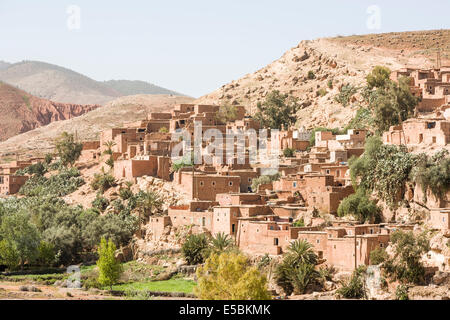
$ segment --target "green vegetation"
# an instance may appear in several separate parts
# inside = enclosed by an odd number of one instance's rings
[[[384,67],[376,66],[367,77],[367,85],[363,92],[363,97],[369,105],[369,110],[371,111],[377,133],[381,133],[389,129],[390,126],[399,124],[414,115],[414,110],[419,100],[411,94],[409,85],[410,83],[410,78],[400,78],[397,83],[389,79],[390,74],[390,70]]]
[[[362,299],[367,297],[367,296],[364,278],[367,270],[366,266],[359,266],[353,273],[349,281],[343,284],[343,286],[336,291],[337,294],[345,298],[350,299]]]
[[[218,124],[225,124],[228,122],[235,121],[237,117],[237,107],[233,105],[226,103],[222,103],[224,104],[221,104],[218,111],[215,116],[215,119]]]
[[[327,90],[323,88],[320,88],[320,89],[316,91],[316,95],[322,97],[323,97],[327,94]]]
[[[104,238],[102,238],[99,246],[98,251],[99,258],[97,264],[99,270],[99,274],[98,281],[101,285],[105,286],[109,286],[112,291],[112,285],[117,283],[123,270],[122,266],[119,261],[116,260],[115,255],[116,247],[114,243],[110,240],[108,241]]]
[[[30,177],[20,190],[19,193],[28,197],[46,197],[55,196],[60,197],[72,193],[85,183],[79,172],[76,168],[63,168],[62,170],[48,178],[44,177],[41,172],[35,173]],[[35,171],[29,167],[22,172],[24,173],[31,173]],[[42,172],[47,171],[45,168]]]
[[[288,295],[294,292],[296,294],[301,294],[305,293],[308,287],[313,284],[318,282],[319,275],[315,268],[318,257],[314,252],[311,244],[304,240],[297,240],[292,242],[281,263],[277,265],[275,272],[275,278],[276,282],[284,291]]]
[[[283,150],[283,153],[284,157],[289,158],[294,157],[295,155],[295,149],[289,148],[287,148]]]
[[[98,173],[94,174],[94,178],[90,185],[93,190],[97,190],[101,193],[103,193],[116,184],[115,178],[109,173],[102,171],[102,173]]]
[[[109,155],[109,157],[106,161],[105,163],[111,168],[115,167],[114,166],[113,150],[111,149],[117,144],[113,141],[108,141],[103,144],[104,147],[105,145],[106,149],[102,154]]]
[[[196,286],[196,282],[192,280],[188,280],[179,278],[160,281],[151,281],[137,282],[133,282],[122,284],[113,285],[111,290],[124,291],[143,291],[166,292],[174,292],[193,293],[194,289]]]
[[[336,96],[335,97],[335,101],[341,104],[342,104],[342,106],[346,107],[349,105],[351,97],[358,92],[358,88],[355,87],[355,86],[348,84],[347,84],[343,86],[342,87],[339,94]]]
[[[431,190],[432,194],[439,198],[443,198],[444,196],[450,188],[450,159],[448,150],[444,149],[430,157],[422,153],[417,158],[416,164],[411,173],[411,179],[419,184],[422,188],[424,192],[425,202],[427,198],[427,190]]]
[[[166,127],[162,127],[157,131],[160,133],[169,133],[169,131]]]
[[[305,219],[301,218],[293,223],[293,227],[304,227],[305,225],[304,220]]]
[[[421,261],[422,255],[430,250],[429,238],[425,232],[415,236],[413,232],[405,232],[397,229],[391,236],[391,242],[394,247],[394,253],[393,257],[386,260],[382,265],[386,272],[396,280],[398,280],[402,283],[410,283],[419,284],[424,282],[425,269]]]
[[[59,157],[61,162],[64,166],[70,165],[72,166],[80,156],[83,147],[82,143],[78,143],[74,141],[74,136],[71,134],[66,133],[68,132],[63,132],[59,138],[55,140],[55,145],[56,153]]]
[[[348,124],[343,131],[347,131],[349,129],[365,129],[374,127],[374,123],[370,110],[366,108],[360,107],[357,111],[356,115],[355,116]]]
[[[30,102],[30,98],[28,96],[24,95],[22,95],[22,98],[26,105],[29,111],[32,111],[32,107]]]
[[[381,210],[374,201],[370,200],[368,196],[363,188],[359,188],[356,193],[349,196],[342,200],[338,208],[338,215],[341,217],[351,215],[361,222],[366,222],[377,223],[381,222]]]
[[[252,183],[251,187],[254,192],[258,189],[259,185],[263,184],[267,184],[272,182],[275,181],[279,180],[281,174],[277,173],[273,175],[263,175],[257,178],[252,179]]]
[[[393,145],[384,145],[378,137],[370,137],[366,140],[365,151],[361,157],[349,160],[351,177],[355,187],[359,184],[358,189],[361,188],[368,194],[375,191],[379,199],[384,200],[391,208],[396,208],[403,197],[404,186],[415,163],[414,156],[406,151],[404,147],[400,147]]]
[[[172,171],[176,172],[183,168],[188,167],[192,167],[194,162],[194,157],[193,153],[189,153],[189,154],[184,155],[181,159],[173,161],[172,164]]]
[[[333,89],[333,80],[331,79],[329,79],[327,83],[327,86],[329,89]]]
[[[378,265],[387,261],[389,257],[385,249],[383,248],[378,248],[376,249],[371,251],[370,254],[370,261],[372,265]]]
[[[298,99],[287,94],[283,94],[276,90],[267,94],[264,102],[257,104],[257,112],[254,118],[259,121],[262,127],[267,127],[273,129],[281,129],[283,125],[286,129],[297,121],[296,114],[300,107]]]
[[[212,254],[206,261],[204,265],[197,269],[198,284],[194,291],[199,298],[203,300],[270,300],[271,297],[267,289],[267,278],[255,267],[251,267],[247,258],[243,254],[232,252],[224,252],[220,254]]]
[[[315,74],[313,70],[309,70],[311,71],[308,71],[307,78],[308,80],[312,80],[316,78]]]
[[[192,265],[196,265],[204,262],[205,251],[207,250],[208,246],[208,240],[205,234],[201,234],[197,235],[193,234],[188,237],[182,246],[182,253],[186,260],[188,264]]]
[[[396,298],[396,300],[409,300],[409,287],[406,285],[401,284],[397,286],[395,294]]]

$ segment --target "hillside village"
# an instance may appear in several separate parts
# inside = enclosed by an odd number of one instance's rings
[[[447,185],[439,195],[417,183],[407,183],[407,188],[380,199],[375,189],[369,194],[379,208],[362,217],[357,210],[344,208],[353,198],[362,196],[354,184],[359,180],[364,183],[364,177],[351,175],[355,161],[368,158],[367,144],[374,144],[374,128],[365,124],[346,128],[341,132],[330,130],[281,125],[280,131],[265,127],[254,113],[250,114],[245,106],[233,105],[179,104],[170,112],[152,112],[144,119],[102,131],[98,140],[82,141],[82,151],[75,165],[88,180],[94,181],[100,175],[114,177],[110,185],[99,193],[92,190],[92,184],[81,186],[63,198],[70,203],[91,206],[87,202],[105,199],[102,215],[114,210],[112,203],[126,190],[152,192],[164,200],[145,219],[141,220],[130,244],[121,246],[117,256],[123,261],[136,260],[149,263],[152,258],[149,252],[165,252],[180,250],[183,244],[180,234],[227,235],[238,249],[256,261],[267,258],[280,263],[294,241],[307,240],[317,257],[316,268],[331,268],[339,272],[350,273],[362,266],[375,266],[373,251],[393,252],[392,235],[399,230],[417,234],[423,231],[432,232],[431,247],[422,254],[426,276],[434,286],[440,286],[448,293],[450,266],[449,240],[450,234],[450,193]],[[418,102],[410,116],[381,133],[381,145],[398,147],[405,157],[426,152],[429,156],[449,149],[450,133],[450,67],[440,66],[432,69],[404,68],[390,73],[390,80],[398,84],[403,77],[410,79],[409,89]],[[191,153],[195,146],[186,143],[180,132],[187,132],[188,136],[195,137],[195,123],[203,125],[201,135],[210,128],[223,133],[256,131],[259,139],[264,129],[268,135],[267,145],[280,146],[279,164],[276,172],[270,171],[270,165],[252,161],[249,135],[244,140],[244,153],[225,158],[227,148],[236,152],[241,145],[239,141],[227,139],[217,146],[211,138],[202,138],[200,147],[203,156],[211,157],[210,163],[193,164],[190,153],[173,158],[173,152],[181,143]],[[6,198],[17,195],[23,197],[22,187],[32,178],[30,173],[23,173],[31,166],[47,162],[44,158],[18,159],[12,162],[0,164],[0,195]],[[284,294],[282,289],[270,276],[269,286],[275,296]],[[327,281],[325,292],[336,290],[338,281]],[[390,298],[388,291],[378,290],[372,298]],[[232,109],[232,117],[223,112]]]

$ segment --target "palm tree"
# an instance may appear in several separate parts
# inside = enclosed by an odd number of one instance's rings
[[[107,149],[104,152],[104,154],[112,155],[113,152],[112,149],[116,144],[114,141],[108,141],[103,144],[103,147],[104,145]]]
[[[223,232],[219,232],[211,239],[211,243],[214,251],[219,252],[225,251],[227,249],[233,244],[233,239],[228,235]]]
[[[143,212],[145,218],[148,218],[157,208],[161,207],[162,203],[162,201],[159,196],[159,195],[153,192],[142,192],[139,196],[138,204],[141,208],[142,209],[138,212]]]
[[[288,254],[293,261],[295,265],[305,264],[309,264],[316,265],[318,257],[317,256],[313,249],[313,246],[307,241],[302,239],[300,240],[296,240],[292,242],[288,248]]]

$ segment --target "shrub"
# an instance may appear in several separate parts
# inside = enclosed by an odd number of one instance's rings
[[[320,89],[316,91],[316,95],[322,97],[323,97],[327,94],[327,90],[323,88],[320,88]]]
[[[409,290],[408,286],[400,284],[400,285],[397,286],[395,294],[396,298],[396,300],[409,300],[409,293],[408,295]]]
[[[370,261],[372,265],[378,265],[385,262],[389,257],[385,249],[383,248],[378,248],[376,249],[371,251],[370,254]]]
[[[159,133],[168,133],[169,131],[166,127],[162,127],[159,129]]]
[[[283,150],[283,153],[284,157],[289,158],[294,157],[295,155],[295,149],[289,148],[287,148]]]
[[[104,212],[109,205],[110,204],[109,200],[102,196],[98,194],[97,195],[93,202],[92,203],[92,207],[100,211],[100,212]]]
[[[329,89],[333,89],[333,80],[331,79],[329,79],[327,83],[327,85]]]
[[[422,233],[416,237],[413,232],[405,232],[401,230],[396,230],[391,236],[391,242],[394,247],[394,254],[393,258],[387,260],[383,265],[389,275],[403,283],[410,283],[419,284],[424,281],[425,269],[421,261],[421,258],[423,254],[429,251],[430,247],[429,240],[426,233]]]
[[[314,71],[310,70],[309,72],[308,70],[307,79],[312,80],[316,78]]]
[[[366,221],[378,223],[381,219],[380,215],[381,211],[374,201],[370,200],[363,189],[359,188],[356,193],[349,196],[343,199],[339,205],[338,210],[338,215],[341,217],[348,215],[352,215],[361,222],[365,222]]]
[[[119,193],[120,197],[122,200],[126,200],[130,199],[133,195],[133,193],[130,189],[126,188],[121,188],[123,189],[120,189]]]
[[[366,266],[359,266],[353,273],[349,281],[336,291],[336,293],[345,298],[352,299],[352,298],[357,299],[367,298],[364,278],[366,271]]]
[[[182,253],[186,260],[189,265],[196,265],[204,262],[204,258],[205,252],[208,247],[208,241],[207,237],[203,234],[195,235],[193,234],[188,237],[182,246]]]
[[[271,297],[267,289],[267,280],[266,276],[260,273],[257,268],[251,267],[247,258],[243,254],[225,252],[219,255],[213,253],[206,261],[205,265],[198,268],[197,272],[198,284],[194,290],[198,297],[203,300],[270,300]]]
[[[115,178],[110,174],[105,172],[103,172],[99,174],[98,173],[94,174],[94,178],[90,185],[93,190],[98,190],[102,193],[103,193],[116,184]]]
[[[349,84],[342,86],[340,93],[335,97],[335,101],[341,104],[345,107],[349,105],[351,97],[358,92],[358,89],[356,87]]]
[[[252,179],[252,183],[251,187],[254,192],[257,190],[259,185],[263,184],[267,184],[277,180],[280,178],[280,174],[278,172],[277,174],[271,175],[263,175],[257,178]]]

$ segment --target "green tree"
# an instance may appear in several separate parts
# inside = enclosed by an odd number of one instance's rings
[[[343,86],[342,87],[339,94],[335,97],[335,101],[341,104],[345,107],[348,106],[353,95],[354,95],[358,92],[358,88],[349,84],[347,84]]]
[[[101,285],[105,286],[109,286],[112,291],[112,285],[118,282],[120,276],[123,271],[122,265],[120,263],[115,257],[116,246],[111,239],[108,241],[104,238],[102,238],[98,251],[99,258],[97,264],[99,271],[98,281]]]
[[[6,265],[13,269],[20,266],[22,270],[25,263],[33,263],[37,258],[39,253],[40,233],[34,224],[30,223],[29,215],[23,212],[16,212],[3,216],[0,228],[0,235],[2,243],[0,249],[0,260]]]
[[[182,246],[182,253],[186,260],[189,265],[196,265],[204,262],[204,258],[207,251],[209,245],[207,237],[203,234],[197,235],[193,234],[188,236]]]
[[[211,245],[214,253],[220,253],[228,249],[233,246],[233,239],[228,235],[223,232],[220,232],[213,236],[211,240]]]
[[[300,107],[298,99],[287,94],[283,94],[276,90],[269,93],[266,97],[264,102],[257,104],[257,112],[255,115],[255,119],[260,122],[261,125],[272,129],[281,129],[283,125],[286,129],[297,121],[296,114]]]
[[[295,149],[289,148],[287,148],[283,150],[283,153],[284,157],[289,158],[294,157],[295,155]]]
[[[363,188],[358,188],[358,190],[353,194],[343,199],[339,205],[337,213],[341,217],[345,216],[350,215],[354,216],[358,221],[363,222],[369,221],[367,222],[379,223],[381,219],[380,212],[381,214],[381,210],[374,201],[370,200]]]
[[[408,232],[397,230],[391,236],[391,240],[394,250],[394,255],[383,264],[383,267],[393,278],[398,280],[403,283],[410,283],[419,284],[424,281],[425,269],[421,261],[421,256],[430,250],[429,238],[425,232],[416,236],[412,231]]]
[[[197,271],[198,283],[194,290],[198,297],[203,300],[270,300],[271,296],[267,289],[267,279],[265,275],[261,274],[256,267],[251,267],[249,261],[244,255],[232,252],[225,252],[220,254],[212,254],[206,261],[204,266],[199,267]]]
[[[370,89],[377,88],[385,88],[388,84],[390,80],[390,77],[391,71],[389,68],[381,66],[375,66],[371,73],[367,75],[366,80],[367,81],[367,85]]]
[[[61,163],[65,166],[69,165],[73,165],[78,159],[80,157],[83,146],[82,143],[78,143],[74,141],[74,136],[71,134],[66,133],[68,132],[63,132],[55,141],[56,154],[60,157]]]
[[[383,248],[378,248],[376,249],[371,251],[370,254],[370,261],[372,265],[378,265],[385,262],[389,257],[385,249]]]
[[[226,103],[222,103],[224,104],[221,104],[215,116],[215,119],[218,124],[226,124],[227,122],[231,122],[236,120],[237,118],[237,107],[233,105]]]

